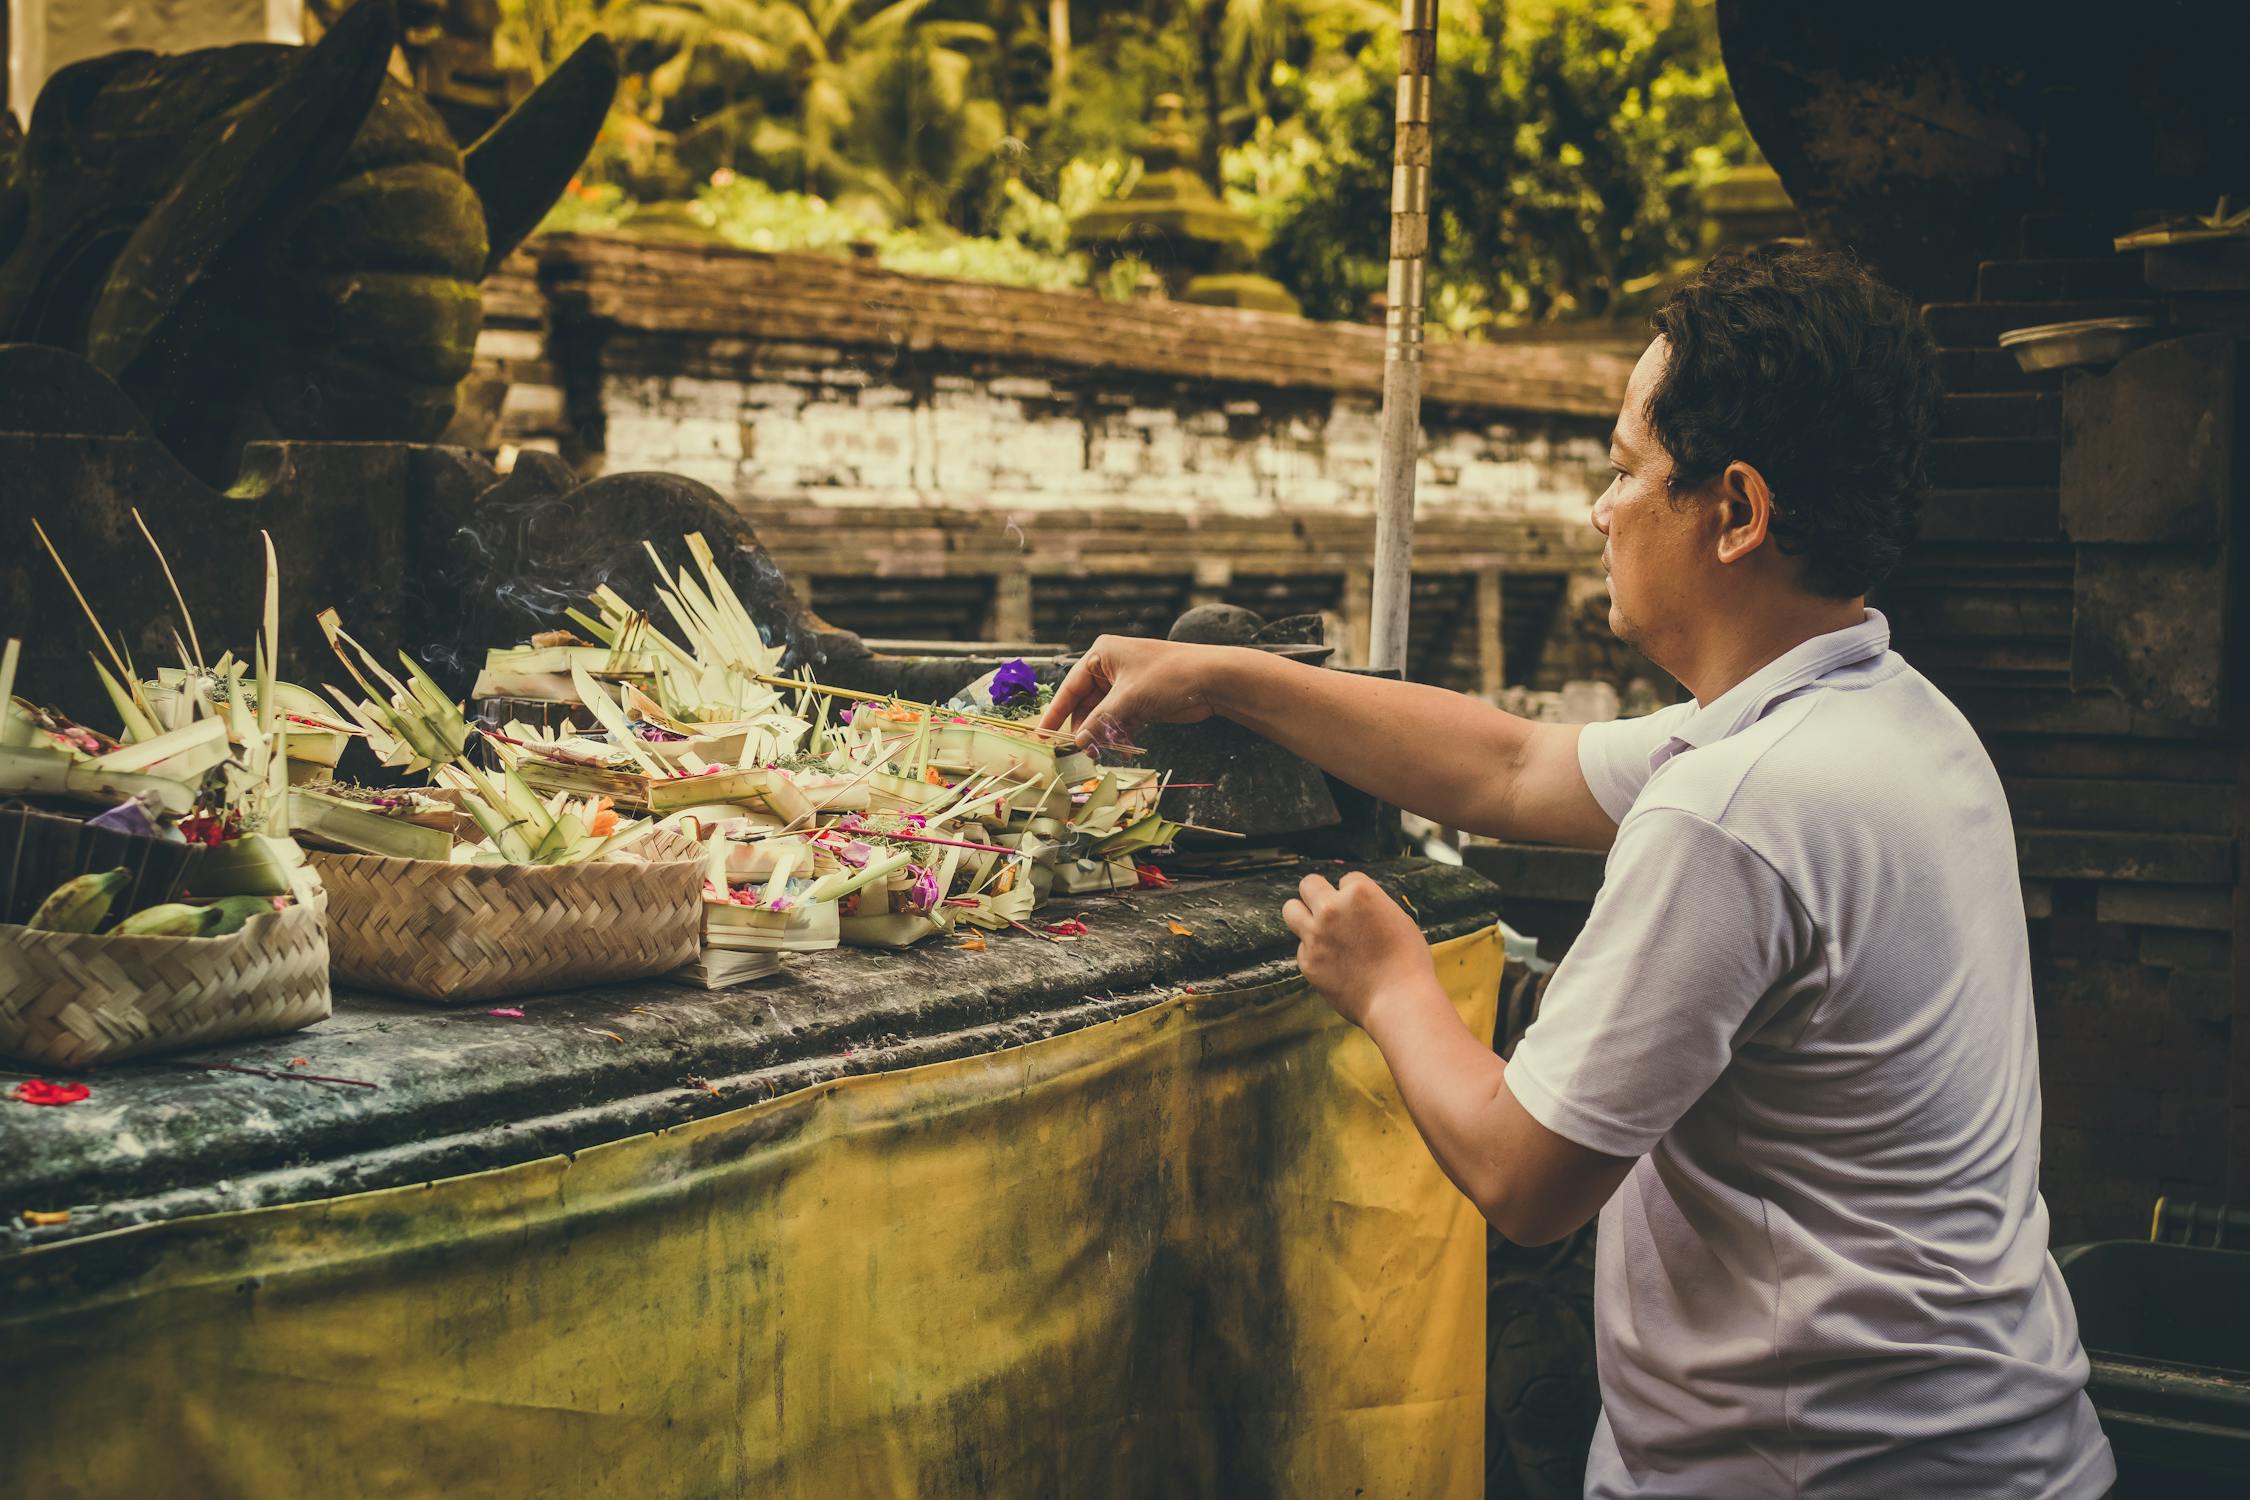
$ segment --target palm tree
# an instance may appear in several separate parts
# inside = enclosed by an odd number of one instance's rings
[[[1373,0],[1195,0],[1193,13],[1197,62],[1197,87],[1206,120],[1201,164],[1206,179],[1219,182],[1221,147],[1247,135],[1267,106],[1267,89],[1275,65],[1297,41],[1318,25],[1335,30],[1357,28],[1376,33],[1397,26],[1396,8]]]
[[[843,139],[850,161],[838,178],[882,207],[893,223],[934,224],[946,221],[962,183],[998,148],[1004,133],[1001,103],[974,95],[973,51],[990,49],[991,30],[975,22],[927,23],[894,45],[858,52],[843,73],[853,108]]]
[[[1048,33],[1051,61],[1049,94],[1051,106],[1059,109],[1067,99],[1069,83],[1071,43],[1070,9],[1069,0],[1048,0]]]
[[[872,7],[867,0],[621,0],[619,38],[663,58],[647,73],[645,89],[659,119],[676,127],[680,146],[726,141],[730,161],[776,183],[819,194],[863,192],[895,216],[922,219],[964,168],[959,158],[986,140],[991,108],[969,94],[967,52],[991,44],[991,29],[976,23],[931,18],[933,0],[895,0]]]

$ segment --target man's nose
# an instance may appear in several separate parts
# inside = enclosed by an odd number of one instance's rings
[[[1610,491],[1605,490],[1595,503],[1592,514],[1592,524],[1606,538],[1610,532]]]

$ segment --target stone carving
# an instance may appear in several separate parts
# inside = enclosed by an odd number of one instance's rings
[[[1157,95],[1148,129],[1140,145],[1144,173],[1126,198],[1093,206],[1071,222],[1070,239],[1104,261],[1129,253],[1145,255],[1165,280],[1171,295],[1181,300],[1291,314],[1300,312],[1298,304],[1280,284],[1256,272],[1254,265],[1268,238],[1252,220],[1220,199],[1189,163],[1192,147],[1179,94]]]
[[[502,69],[495,56],[495,37],[502,20],[499,0],[395,0],[399,22],[398,53],[414,86],[442,116],[457,142],[472,142],[489,130],[530,87],[529,75],[518,69]],[[330,28],[349,7],[347,0],[307,0],[308,41]]]
[[[445,429],[482,320],[478,282],[538,223],[589,149],[617,86],[618,58],[606,38],[594,36],[516,109],[463,152],[426,99],[385,73],[398,28],[390,0],[360,0],[311,48],[245,44],[162,57],[128,50],[81,62],[57,73],[41,92],[24,135],[0,134],[0,341],[46,343],[79,353],[118,382],[162,441],[206,481],[229,480],[245,443],[262,438],[431,441]]]
[[[372,648],[411,651],[452,692],[465,695],[486,650],[565,623],[561,612],[606,581],[641,597],[651,576],[644,537],[677,554],[682,533],[703,532],[767,640],[786,647],[785,665],[843,684],[889,691],[913,661],[873,659],[855,635],[827,626],[797,597],[741,512],[697,481],[664,474],[612,474],[586,483],[553,456],[529,453],[504,477],[484,457],[453,447],[407,443],[260,442],[249,445],[231,493],[204,484],[148,435],[121,391],[83,359],[58,348],[0,345],[0,392],[39,393],[22,406],[0,394],[0,515],[0,638],[23,640],[19,691],[37,701],[76,705],[104,701],[87,652],[92,641],[75,599],[29,530],[36,518],[74,569],[95,610],[137,664],[170,660],[179,618],[128,512],[138,508],[162,543],[208,639],[247,639],[257,628],[259,531],[270,533],[282,566],[281,676],[316,683],[335,673],[314,612],[334,605]],[[949,661],[945,696],[978,669]]]

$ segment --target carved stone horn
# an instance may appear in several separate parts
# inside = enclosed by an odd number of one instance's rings
[[[272,212],[322,191],[338,170],[379,94],[397,30],[391,0],[361,0],[269,89],[246,105],[231,127],[189,162],[179,180],[152,209],[117,256],[90,316],[86,348],[91,363],[113,375],[121,374],[140,356],[184,297]]]
[[[484,271],[488,274],[531,232],[566,187],[593,144],[615,96],[621,70],[616,50],[607,37],[598,33],[588,39],[526,99],[471,146],[464,155],[464,177],[483,205],[490,248]]]

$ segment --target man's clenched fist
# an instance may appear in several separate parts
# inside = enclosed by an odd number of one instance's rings
[[[1298,959],[1302,973],[1346,1019],[1365,1028],[1370,1012],[1383,994],[1415,987],[1410,981],[1435,982],[1434,962],[1418,925],[1370,876],[1354,871],[1335,886],[1318,874],[1307,875],[1300,885],[1298,897],[1284,904],[1284,922],[1300,940]]]

